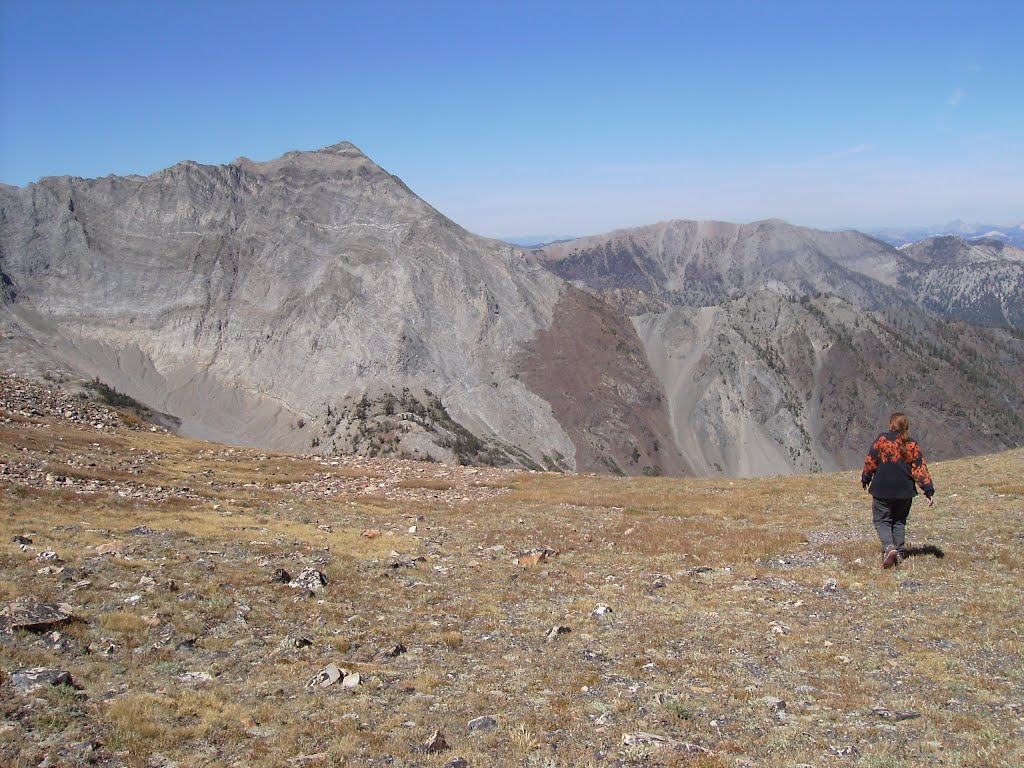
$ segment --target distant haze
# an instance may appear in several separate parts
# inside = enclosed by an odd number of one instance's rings
[[[521,235],[501,236],[496,238],[506,242],[525,247],[529,247],[542,245],[569,240],[579,236],[571,234],[544,234],[542,235]]]
[[[0,182],[21,186],[53,174],[87,177],[152,173],[186,158],[205,164],[226,164],[241,154],[259,161],[351,140],[452,219],[478,234],[596,233],[680,218],[748,222],[774,218],[809,227],[872,229],[950,221],[1021,222],[1024,177],[1024,71],[1019,62],[1019,30],[1024,28],[1024,3],[993,0],[974,10],[958,3],[864,1],[848,8],[807,0],[782,3],[720,2],[571,3],[337,2],[269,3],[76,3],[36,0],[0,3]]]

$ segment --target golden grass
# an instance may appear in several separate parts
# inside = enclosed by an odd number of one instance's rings
[[[63,425],[8,424],[0,432],[0,455],[25,459],[13,442],[58,468],[79,453],[92,455],[91,477],[114,482],[143,453],[137,483],[190,488],[201,499],[142,500],[0,484],[0,601],[28,594],[72,603],[80,621],[61,630],[81,646],[106,638],[124,646],[109,657],[62,655],[22,633],[0,648],[3,669],[66,663],[89,694],[111,701],[89,708],[54,696],[32,733],[9,740],[16,745],[64,731],[87,732],[140,767],[154,750],[181,764],[287,765],[292,757],[327,752],[329,762],[361,764],[392,754],[397,764],[442,765],[458,753],[477,765],[736,765],[831,764],[840,760],[829,749],[857,745],[857,765],[909,765],[932,759],[913,744],[938,740],[947,765],[1014,765],[1023,758],[1013,707],[1024,679],[1020,517],[1015,505],[1024,451],[936,464],[932,469],[941,489],[935,509],[916,503],[910,517],[910,544],[935,545],[946,557],[915,556],[896,572],[880,571],[868,502],[853,474],[749,480],[585,477],[527,473],[479,480],[399,476],[398,488],[446,491],[475,484],[510,489],[501,497],[455,506],[373,497],[310,498],[290,486],[318,476],[388,478],[385,469],[325,467],[317,460],[215,446],[153,433],[94,434]],[[364,682],[356,689],[307,690],[304,682],[330,662],[361,672]],[[294,574],[311,564],[325,571],[330,584],[312,597],[270,580],[277,566]],[[708,748],[706,756],[621,744],[624,733],[653,732]],[[51,547],[92,583],[72,589],[80,577],[39,576],[33,556]],[[454,750],[434,757],[414,751],[435,727],[444,730]],[[870,712],[875,705],[922,712],[918,720],[890,724]],[[774,721],[761,700],[769,694],[788,700],[787,722]],[[133,546],[129,559],[96,555],[95,546],[115,540]],[[498,729],[468,735],[465,723],[485,713],[499,717]],[[544,546],[556,552],[535,566],[515,564],[516,556]],[[30,530],[35,548],[24,553],[9,539]],[[409,651],[393,657],[379,655],[400,640]],[[568,625],[573,632],[545,640],[554,625]],[[294,634],[310,638],[308,648],[288,644]],[[612,606],[606,617],[591,614],[598,602]],[[915,735],[895,750],[893,734]],[[0,764],[17,763],[0,745]],[[130,594],[143,595],[135,608],[123,603]],[[195,637],[194,650],[175,649]]]
[[[100,614],[96,618],[98,622],[105,630],[117,633],[132,634],[144,632],[152,625],[142,617],[131,612],[118,611]]]

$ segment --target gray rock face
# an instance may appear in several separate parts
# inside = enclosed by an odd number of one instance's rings
[[[899,250],[854,231],[831,233],[796,227],[774,219],[747,224],[677,220],[554,244],[534,251],[547,267],[566,279],[582,282],[593,290],[635,289],[677,305],[713,306],[750,291],[769,290],[793,297],[833,292],[867,308],[878,308],[892,301],[898,280]]]
[[[649,362],[666,395],[672,435],[688,471],[697,474],[753,475],[856,468],[863,457],[864,446],[884,425],[889,411],[907,410],[933,459],[1003,449],[1024,443],[1024,423],[1018,416],[1024,397],[1019,381],[1024,365],[1024,345],[1018,335],[995,329],[959,328],[939,318],[1014,325],[1023,305],[1020,252],[1011,246],[957,242],[926,244],[900,250],[855,232],[830,233],[807,230],[776,221],[740,225],[711,222],[676,221],[551,245],[534,252],[557,274],[596,291],[631,317]]]
[[[691,473],[748,476],[857,468],[869,441],[884,427],[889,413],[898,408],[912,414],[912,428],[931,460],[1001,450],[1024,443],[1024,422],[1018,415],[1024,407],[1024,389],[1016,372],[1024,370],[1024,341],[1009,331],[971,327],[969,332],[908,306],[869,314],[837,296],[798,301],[767,291],[749,294],[713,308],[680,307],[632,318],[655,372],[665,386],[675,439]]]
[[[195,436],[290,449],[308,449],[324,426],[325,412],[345,397],[400,387],[436,392],[454,420],[475,434],[500,438],[536,460],[553,452],[572,457],[572,445],[544,402],[513,377],[514,352],[549,322],[562,283],[512,246],[472,235],[445,218],[347,142],[315,152],[294,152],[262,164],[242,158],[224,167],[185,162],[148,177],[50,178],[24,188],[0,188],[0,269],[3,273],[3,350],[12,367],[50,367],[98,377],[123,392],[182,419],[182,431]]]

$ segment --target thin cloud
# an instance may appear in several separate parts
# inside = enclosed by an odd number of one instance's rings
[[[961,103],[968,94],[964,88],[957,87],[949,96],[938,118],[938,125],[944,129],[947,127],[949,119],[958,108]]]
[[[1024,131],[1016,130],[1008,131],[991,131],[962,137],[960,142],[966,145],[1014,143],[1024,138]]]
[[[876,145],[863,143],[857,145],[810,159],[797,164],[798,167],[805,167],[817,165],[830,162],[865,152],[873,150]]]

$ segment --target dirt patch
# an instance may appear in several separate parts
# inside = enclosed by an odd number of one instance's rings
[[[581,471],[595,471],[629,475],[652,474],[682,475],[684,465],[673,441],[666,396],[650,366],[641,342],[629,320],[599,299],[575,288],[565,291],[555,309],[552,327],[538,334],[522,363],[523,379],[529,388],[551,404],[554,414],[576,446],[576,467]]]

